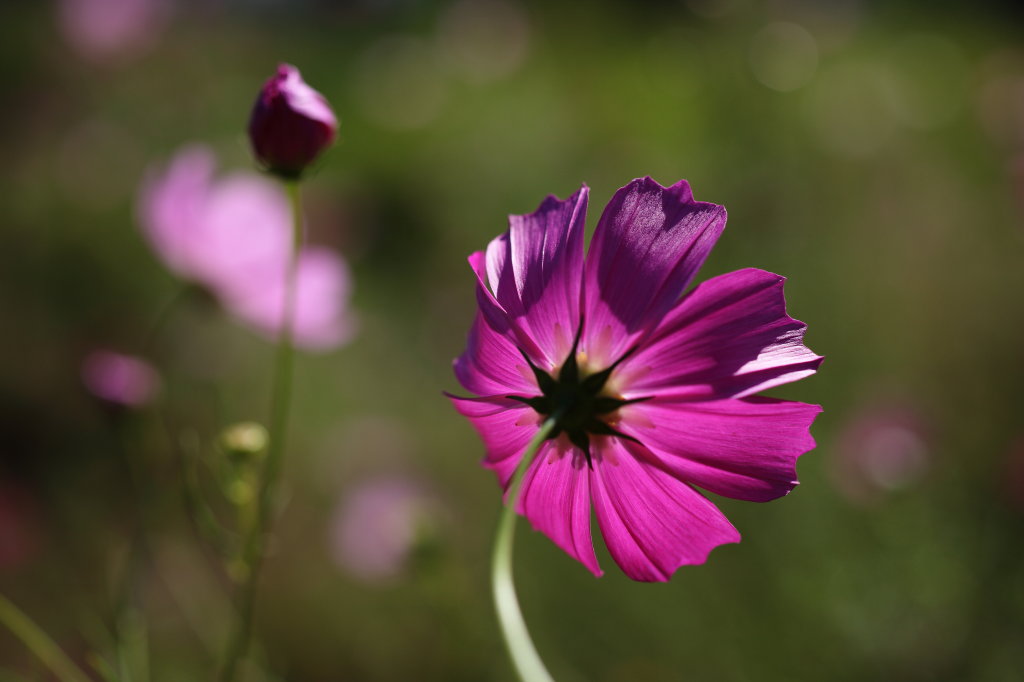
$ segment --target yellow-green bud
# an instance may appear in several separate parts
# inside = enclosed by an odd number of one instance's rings
[[[269,438],[267,430],[261,425],[255,422],[241,422],[228,427],[222,431],[219,441],[221,449],[234,461],[239,462],[248,460],[261,459],[265,455]]]

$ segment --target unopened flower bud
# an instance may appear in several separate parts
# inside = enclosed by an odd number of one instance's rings
[[[271,172],[286,178],[297,178],[317,156],[334,141],[338,124],[336,117],[325,98],[302,80],[299,69],[287,64],[281,64],[276,73],[265,83],[258,96],[249,122],[249,136],[257,160]]]
[[[229,458],[235,461],[243,461],[260,458],[264,455],[268,442],[269,436],[267,430],[260,424],[253,422],[241,422],[228,427],[220,435],[220,447],[227,454]]]

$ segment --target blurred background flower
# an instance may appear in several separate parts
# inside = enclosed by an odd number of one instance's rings
[[[429,545],[435,543],[441,516],[437,500],[419,483],[409,478],[393,476],[380,476],[348,484],[349,491],[340,499],[334,514],[328,538],[332,558],[336,564],[358,578],[371,583],[391,580],[405,571],[416,551],[428,551]]]
[[[159,387],[159,377],[154,368],[141,358],[105,350],[96,350],[84,360],[82,367],[82,379],[87,389],[95,396],[110,403],[127,407],[140,407],[151,401],[155,396]]]
[[[1016,3],[707,0],[573,3],[497,0],[483,2],[166,0],[154,12],[121,6],[100,28],[131,35],[119,22],[145,27],[126,46],[87,53],[66,37],[90,20],[68,21],[70,1],[0,3],[0,102],[4,228],[0,243],[0,480],[15,481],[36,509],[31,570],[0,571],[0,588],[62,641],[84,650],[100,639],[83,626],[110,607],[112,575],[136,517],[123,464],[113,457],[109,421],[82,387],[81,359],[100,346],[141,354],[159,308],[199,272],[162,247],[159,266],[133,215],[140,183],[166,177],[184,143],[203,139],[223,173],[211,172],[201,201],[221,224],[239,195],[248,211],[232,254],[258,251],[271,206],[248,193],[257,177],[244,133],[254,92],[281,61],[296,64],[344,120],[337,144],[304,182],[309,242],[349,264],[360,331],[342,348],[348,317],[316,305],[309,326],[331,330],[320,347],[338,351],[299,356],[283,512],[263,579],[257,634],[271,667],[293,680],[510,680],[487,596],[487,563],[498,504],[478,440],[441,397],[475,311],[464,256],[505,228],[505,214],[530,211],[548,191],[565,197],[585,181],[599,197],[646,173],[665,184],[687,177],[707,200],[728,206],[730,223],[698,278],[752,266],[786,274],[788,313],[808,323],[807,345],[827,357],[819,375],[771,395],[825,406],[812,430],[819,447],[799,462],[800,487],[767,507],[714,499],[745,538],[663,586],[635,585],[613,571],[599,581],[543,538],[522,529],[517,546],[517,588],[539,648],[559,680],[697,680],[1013,680],[1024,667],[1024,564],[1019,511],[1006,493],[1008,462],[1024,415],[1024,232],[1014,163],[1024,152],[1024,16]],[[220,622],[209,612],[225,576],[197,544],[181,500],[175,443],[210,443],[231,422],[266,419],[272,346],[234,323],[270,332],[274,287],[259,287],[261,318],[218,285],[215,292],[228,317],[189,305],[173,313],[145,358],[159,368],[169,428],[144,416],[128,425],[125,447],[153,483],[146,523],[158,565],[163,547],[186,547],[160,572],[180,577],[175,590],[157,580],[138,603],[148,623],[152,669],[166,679],[207,679],[214,664],[195,631]],[[374,589],[336,564],[326,543],[336,505],[367,477],[406,472],[413,463],[448,509],[443,552],[428,570]],[[915,466],[893,472],[834,472],[848,452],[863,454],[879,446],[847,448],[851,426],[890,404],[882,385],[925,429],[899,422],[880,443]],[[11,638],[0,635],[0,668],[38,677],[29,657]],[[347,311],[348,280],[311,275]],[[874,491],[872,504],[853,503],[842,485],[848,479]],[[395,467],[370,466],[391,449],[405,453]],[[373,428],[350,426],[360,415],[376,415]]]
[[[831,456],[831,477],[836,488],[853,502],[862,503],[876,502],[886,493],[897,492],[919,483],[933,465],[934,439],[922,416],[909,404],[883,399],[851,412],[837,439],[835,448]]]
[[[214,182],[215,160],[207,147],[191,146],[178,152],[163,172],[152,172],[142,187],[139,212],[141,225],[159,257],[181,277],[207,287],[230,312],[274,340],[284,315],[286,270],[291,240],[291,214],[283,188],[274,181],[251,172],[239,172]],[[355,329],[348,307],[351,285],[348,268],[338,255],[328,248],[306,246],[298,255],[296,278],[296,297],[293,335],[297,346],[308,349],[331,349],[348,340]]]
[[[136,56],[154,44],[165,21],[169,0],[58,0],[58,21],[60,29],[68,43],[80,56],[100,62]]]

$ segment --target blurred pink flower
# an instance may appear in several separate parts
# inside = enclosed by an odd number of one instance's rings
[[[276,338],[283,315],[286,265],[290,246],[291,216],[287,198],[277,183],[251,172],[237,172],[215,180],[215,159],[210,149],[195,144],[177,153],[164,170],[152,172],[142,186],[138,219],[157,254],[177,275],[208,288],[231,314],[270,338]],[[350,340],[355,326],[347,308],[352,286],[347,266],[337,254],[323,247],[305,247],[298,258],[294,339],[297,347],[326,350]]]
[[[151,45],[155,40],[166,18],[166,3],[162,0],[60,0],[58,7],[58,24],[67,41],[79,54],[97,61],[103,61],[140,52]]]
[[[406,566],[410,556],[437,518],[436,501],[420,484],[402,477],[380,476],[362,481],[337,505],[329,533],[329,549],[335,562],[359,578],[371,582],[383,581],[396,577]]]
[[[298,293],[294,315],[294,334],[298,343],[308,349],[328,349],[342,344],[352,336],[353,324],[344,308],[349,296],[350,282],[344,264],[333,251],[320,247],[306,247],[299,256],[296,287]],[[250,277],[240,279],[236,288],[225,292],[225,305],[239,318],[272,337],[279,329],[283,312],[285,292],[283,270],[269,268],[266,279]]]
[[[90,393],[101,399],[114,404],[129,407],[140,407],[151,401],[158,391],[160,383],[159,376],[152,366],[140,358],[105,350],[92,352],[83,362],[81,373],[83,382]]]
[[[930,467],[932,458],[930,433],[924,420],[915,408],[904,402],[880,401],[865,406],[849,420],[839,435],[831,469],[832,478],[836,487],[851,501],[861,504],[869,504],[877,501],[886,493],[906,488],[921,479]]]

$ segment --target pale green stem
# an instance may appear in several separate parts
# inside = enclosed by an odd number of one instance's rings
[[[50,637],[16,606],[0,593],[0,621],[31,651],[63,682],[89,682],[89,678],[77,667],[72,662]]]
[[[510,482],[504,507],[500,518],[492,556],[492,589],[499,622],[505,643],[520,679],[524,682],[553,682],[553,678],[547,670],[535,648],[526,625],[517,598],[513,578],[513,550],[516,516],[516,509],[524,475],[537,452],[556,424],[556,417],[552,416],[544,423],[529,444]]]
[[[257,584],[264,558],[264,541],[272,523],[273,510],[277,479],[280,473],[285,448],[290,404],[294,354],[293,337],[297,260],[302,241],[302,208],[298,180],[289,180],[286,185],[293,216],[291,247],[287,264],[284,309],[277,350],[271,408],[268,449],[257,499],[257,512],[244,544],[242,558],[246,570],[237,593],[237,615],[236,628],[229,641],[221,676],[222,682],[232,682],[236,679],[240,662],[246,657],[252,634]]]

